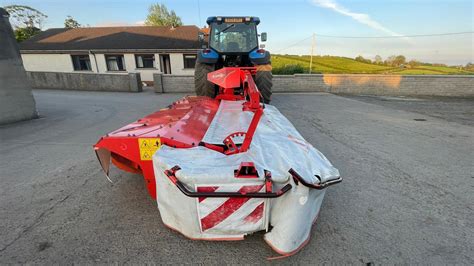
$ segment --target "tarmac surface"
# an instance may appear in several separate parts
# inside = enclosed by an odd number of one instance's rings
[[[328,189],[319,218],[314,226],[309,244],[294,256],[272,262],[288,264],[301,263],[371,263],[474,264],[474,121],[474,101],[462,99],[422,99],[383,97],[344,97],[328,94],[314,93],[310,94],[275,94],[273,103],[295,126],[307,140],[328,157],[344,177],[343,182]],[[110,185],[102,172],[91,147],[101,135],[168,105],[183,94],[126,93],[57,91],[34,91],[41,119],[0,126],[0,264],[13,263],[61,264],[74,262],[81,263],[224,263],[229,264],[268,263],[267,258],[278,256],[263,240],[263,232],[248,236],[244,241],[230,242],[191,241],[164,226],[154,201],[148,196],[142,177],[112,168],[111,175],[115,183]]]

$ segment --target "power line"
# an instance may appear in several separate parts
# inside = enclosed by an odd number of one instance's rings
[[[286,47],[273,52],[273,53],[277,53],[284,50],[288,49],[301,43],[302,42],[307,40],[313,37],[313,35],[310,35],[310,36],[303,39],[297,42]]]
[[[315,34],[319,37],[334,38],[363,38],[367,39],[382,38],[404,38],[425,37],[444,36],[455,35],[470,34],[474,33],[474,31],[467,31],[465,32],[455,32],[447,33],[427,34],[407,35],[386,36],[341,36],[329,35]]]
[[[474,32],[474,31],[467,31],[463,32],[452,32],[448,33],[426,34],[408,35],[386,36],[338,36],[334,35],[314,34],[318,37],[331,38],[343,38],[348,39],[346,38],[361,39],[373,39],[394,38],[408,38],[425,37],[446,36],[454,35],[473,34]],[[301,43],[302,42],[312,38],[313,34],[292,44],[284,48],[274,51],[274,53],[277,53],[281,51],[286,50],[295,46]]]

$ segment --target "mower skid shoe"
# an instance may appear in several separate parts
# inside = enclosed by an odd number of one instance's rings
[[[301,185],[296,187],[295,191],[282,198],[276,199],[272,202],[272,210],[270,214],[270,220],[273,227],[272,230],[264,235],[264,239],[269,246],[275,251],[281,255],[286,256],[292,255],[307,244],[310,238],[312,225],[316,222],[325,193],[325,190],[315,190]]]
[[[113,183],[111,179],[110,178],[109,174],[111,159],[111,152],[108,150],[104,148],[95,148],[95,152],[99,162],[109,182]]]

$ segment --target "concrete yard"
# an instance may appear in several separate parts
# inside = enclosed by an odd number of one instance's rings
[[[344,179],[342,183],[329,188],[309,244],[296,255],[275,262],[284,263],[375,263],[474,264],[474,100],[458,99],[421,99],[382,97],[343,97],[330,94],[315,93],[311,94],[275,94],[273,103],[296,127],[306,139],[327,156],[340,171]],[[102,172],[91,147],[100,136],[157,109],[163,108],[183,94],[155,94],[149,90],[142,93],[83,92],[38,90],[34,92],[41,119],[0,126],[0,264],[14,263],[61,264],[74,262],[83,263],[227,263],[232,264],[265,263],[269,257],[277,256],[263,240],[263,233],[257,233],[237,242],[216,242],[192,241],[166,228],[162,223],[155,202],[148,196],[142,177],[112,168],[111,175],[115,183],[110,185]]]

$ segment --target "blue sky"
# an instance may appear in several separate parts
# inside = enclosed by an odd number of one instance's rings
[[[335,55],[353,57],[360,55],[371,58],[378,54],[385,57],[395,54],[404,54],[410,59],[451,64],[463,64],[474,61],[474,34],[436,37],[386,39],[342,39],[321,37],[317,34],[344,36],[381,36],[425,34],[455,32],[474,31],[473,17],[474,13],[474,5],[472,0],[354,0],[300,0],[290,1],[276,0],[272,1],[244,0],[199,0],[201,17],[198,16],[198,0],[152,1],[136,1],[114,0],[98,1],[86,0],[80,1],[60,0],[0,0],[0,5],[19,4],[29,5],[49,15],[43,28],[62,27],[65,16],[71,15],[81,23],[92,26],[133,25],[143,22],[146,17],[148,5],[158,2],[163,3],[182,17],[184,24],[204,25],[206,16],[217,15],[252,15],[259,16],[262,22],[259,30],[268,32],[269,39],[266,45],[267,50],[293,54],[306,54],[310,52],[311,38],[301,41],[316,32],[316,45],[315,54],[322,55]]]

